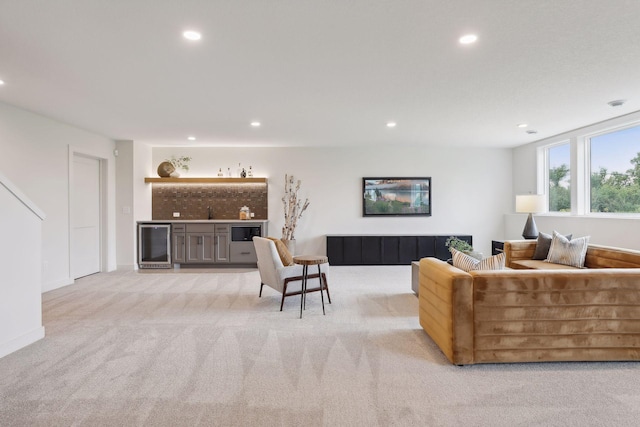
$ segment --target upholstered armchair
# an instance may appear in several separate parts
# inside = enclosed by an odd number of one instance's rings
[[[276,239],[263,238],[255,236],[253,240],[257,256],[257,263],[261,281],[259,296],[260,298],[265,284],[282,294],[280,309],[282,311],[285,297],[301,294],[303,266],[294,264],[291,256],[282,242]],[[329,263],[319,265],[323,287],[321,288],[319,280],[313,280],[318,278],[318,273],[308,275],[309,281],[307,287],[307,293],[326,290],[329,303],[331,303],[327,279],[329,268]],[[276,245],[280,246],[280,253]],[[285,265],[282,260],[286,263],[291,265]]]

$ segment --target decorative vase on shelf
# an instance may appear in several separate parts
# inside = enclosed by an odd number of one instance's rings
[[[160,177],[170,177],[175,171],[176,170],[172,163],[168,161],[163,161],[158,167],[157,172]]]
[[[176,170],[175,169],[172,173],[171,171],[170,177],[175,178],[176,178],[180,177],[180,173]]]

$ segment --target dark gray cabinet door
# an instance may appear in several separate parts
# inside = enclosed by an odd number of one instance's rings
[[[173,235],[173,251],[172,255],[173,257],[172,261],[175,263],[186,263],[186,237],[185,233],[177,233]]]
[[[230,261],[229,250],[229,233],[221,232],[223,233],[216,232],[215,237],[215,263],[226,263]]]

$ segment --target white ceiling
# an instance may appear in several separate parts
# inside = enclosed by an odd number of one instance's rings
[[[640,109],[640,0],[121,0],[0,0],[0,78],[7,83],[0,87],[0,100],[115,139],[130,139],[156,145],[258,146],[415,145],[441,145],[513,147]],[[471,31],[480,37],[474,46],[459,45],[458,38]],[[194,28],[204,35],[198,43],[186,41],[180,33]],[[623,107],[611,108],[606,102],[620,98],[629,100]],[[524,122],[539,133],[530,135],[515,125]],[[264,124],[256,129],[248,124],[255,119]],[[386,121],[397,121],[397,128],[386,128]],[[198,137],[194,144],[186,140],[188,134]]]

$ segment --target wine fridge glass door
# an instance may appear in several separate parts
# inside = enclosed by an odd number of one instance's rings
[[[166,268],[171,266],[171,261],[170,224],[139,224],[139,234],[138,259],[140,268]]]

